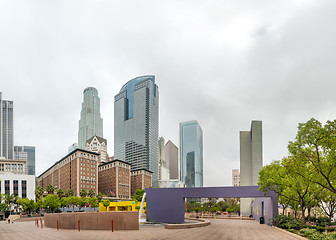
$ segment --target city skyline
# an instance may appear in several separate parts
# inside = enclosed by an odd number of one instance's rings
[[[336,2],[332,1],[282,1],[240,2],[230,0],[223,2],[172,1],[166,2],[150,1],[142,4],[116,3],[105,1],[96,4],[85,1],[62,2],[62,6],[55,2],[22,2],[18,4],[7,2],[0,3],[0,19],[7,24],[1,25],[0,38],[0,69],[1,89],[4,99],[14,100],[14,145],[36,146],[36,176],[67,154],[67,148],[77,140],[79,114],[83,96],[81,91],[90,85],[98,89],[101,102],[101,113],[104,119],[104,136],[108,141],[108,154],[113,155],[114,103],[113,99],[128,78],[154,73],[160,90],[159,135],[179,146],[179,122],[196,118],[202,127],[204,135],[204,186],[231,186],[231,170],[239,167],[239,131],[250,125],[251,120],[258,119],[263,121],[263,151],[264,165],[287,156],[287,142],[294,140],[298,125],[313,117],[324,123],[328,120],[336,119],[335,105],[336,97],[334,93],[336,72],[333,67],[336,57],[333,53],[336,37],[332,23],[335,19]],[[219,168],[225,162],[226,169]]]

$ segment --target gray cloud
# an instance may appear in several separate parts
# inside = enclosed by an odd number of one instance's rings
[[[113,98],[125,82],[138,75],[155,74],[160,93],[160,134],[178,145],[178,122],[196,119],[201,124],[204,134],[204,179],[207,186],[231,185],[231,168],[239,168],[239,130],[248,130],[252,119],[263,120],[264,154],[264,165],[287,154],[286,144],[295,137],[298,122],[304,122],[313,117],[323,121],[336,118],[333,109],[336,100],[334,93],[336,35],[334,25],[336,4],[332,1],[263,1],[215,1],[199,1],[94,1],[1,1],[0,6],[0,84],[5,99],[15,100],[15,144],[35,145],[37,152],[37,174],[41,173],[66,153],[69,145],[77,140],[78,123],[82,99],[82,92],[86,86],[93,86],[98,89],[101,100],[101,111],[104,122],[104,135],[108,140],[109,155],[113,155]]]

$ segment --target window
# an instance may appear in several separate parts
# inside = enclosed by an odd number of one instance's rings
[[[13,183],[13,191],[14,189],[13,194],[16,196],[18,196],[18,180],[14,180]]]
[[[22,180],[22,199],[27,197],[27,181],[26,180]]]
[[[10,181],[9,180],[5,180],[5,194],[10,194]]]

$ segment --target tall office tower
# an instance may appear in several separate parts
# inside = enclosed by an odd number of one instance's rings
[[[168,140],[164,147],[164,158],[167,163],[167,166],[169,170],[170,178],[171,179],[179,179],[178,168],[178,148],[172,141]]]
[[[158,179],[161,180],[169,180],[169,170],[167,164],[164,157],[165,139],[162,137],[160,137],[158,141],[158,151],[159,155],[158,164],[159,168],[158,175]]]
[[[180,180],[186,184],[186,187],[203,187],[203,134],[202,130],[197,121],[189,121],[180,123]]]
[[[13,138],[14,134],[13,135],[14,130],[13,123],[13,101],[9,101],[5,100],[2,99],[2,94],[0,91],[0,108],[1,106],[0,113],[0,157],[4,157],[7,159],[14,159],[14,142]]]
[[[33,146],[14,146],[14,159],[17,160],[26,160],[27,162],[27,171],[28,175],[35,175],[35,147]]]
[[[240,186],[240,176],[239,169],[232,169],[232,186]]]
[[[152,181],[152,185],[157,188],[158,184],[158,124],[159,96],[158,87],[155,83],[155,76],[143,76],[135,78],[126,83],[115,97],[114,112],[114,158],[131,163],[131,172],[140,169],[145,169],[153,172]]]
[[[240,131],[240,186],[257,186],[259,174],[258,174],[261,169],[263,165],[262,148],[262,121],[252,121],[251,127],[251,131]],[[251,214],[251,203],[252,199],[248,198],[245,198],[241,200],[240,210],[241,208],[241,214],[248,216]]]
[[[100,113],[100,100],[98,96],[98,90],[92,87],[88,87],[83,91],[84,96],[81,113],[81,118],[79,121],[78,144],[79,149],[85,149],[86,141],[90,138],[95,135],[103,138],[103,120]]]

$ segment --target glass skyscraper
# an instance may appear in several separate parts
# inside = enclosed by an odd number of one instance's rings
[[[202,130],[197,121],[189,121],[180,123],[180,180],[185,183],[186,187],[203,187],[203,134]]]
[[[27,160],[27,171],[28,175],[35,175],[35,147],[33,146],[14,146],[14,159],[17,160]]]
[[[115,97],[114,112],[114,158],[125,161],[131,164],[131,170],[146,169],[153,172],[152,178],[154,187],[158,186],[158,110],[159,96],[158,87],[155,83],[155,76],[150,75],[135,78],[126,83]]]
[[[98,92],[96,88],[92,87],[88,87],[83,92],[84,96],[82,105],[81,116],[79,121],[78,144],[79,149],[85,149],[86,141],[91,137],[95,135],[103,138],[103,120],[100,113],[100,100],[98,96]]]
[[[4,157],[7,159],[14,159],[14,139],[13,141],[14,136],[13,131],[14,133],[13,122],[13,101],[9,101],[5,100],[2,99],[2,94],[0,91],[0,157]]]

